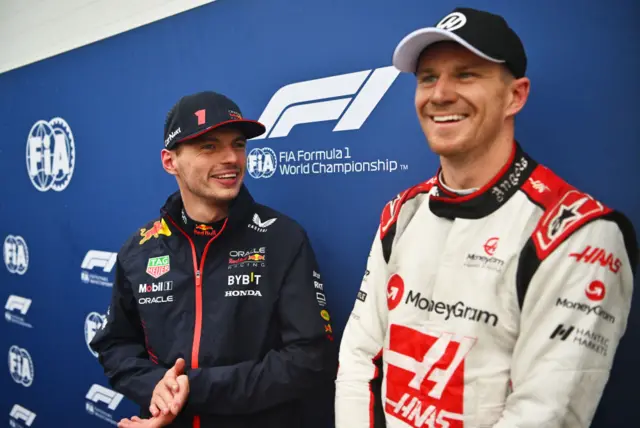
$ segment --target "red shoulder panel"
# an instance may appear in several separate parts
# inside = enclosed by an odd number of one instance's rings
[[[435,176],[427,181],[414,186],[400,193],[392,200],[387,203],[384,208],[381,215],[380,240],[384,237],[393,224],[395,224],[398,218],[402,205],[407,201],[422,193],[428,193],[436,182],[436,178]]]
[[[546,167],[539,165],[534,171],[522,188],[529,198],[540,205],[545,211],[540,219],[532,236],[538,257],[543,260],[568,237],[582,226],[596,218],[613,211],[586,193],[580,191],[567,183]]]

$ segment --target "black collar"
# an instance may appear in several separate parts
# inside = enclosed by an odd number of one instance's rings
[[[509,200],[527,180],[537,165],[535,161],[524,152],[518,143],[514,142],[513,149],[509,160],[493,179],[484,186],[471,194],[462,196],[454,194],[448,191],[439,183],[440,169],[436,175],[434,185],[436,189],[432,191],[429,203],[431,211],[437,216],[452,219],[457,218],[476,219],[484,217],[494,212]]]
[[[247,223],[254,211],[255,201],[243,183],[237,196],[230,204],[228,218],[218,222],[209,225],[216,227],[220,223],[220,230],[222,226],[226,220],[225,231],[236,228]],[[185,215],[183,219],[183,202],[179,190],[169,196],[160,210],[161,215],[170,217],[176,225],[180,225],[187,233],[192,234],[194,228],[198,225]]]

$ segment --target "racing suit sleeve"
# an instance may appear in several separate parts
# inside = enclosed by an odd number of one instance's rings
[[[247,414],[257,412],[287,402],[303,398],[320,386],[330,384],[334,380],[337,367],[337,351],[330,333],[329,315],[315,255],[306,234],[284,278],[277,305],[277,313],[282,343],[281,349],[270,350],[262,360],[242,362],[234,365],[190,369],[187,373],[190,387],[189,397],[184,411],[197,414]],[[323,299],[319,299],[317,293],[321,293]]]
[[[148,408],[154,388],[166,373],[166,369],[152,362],[145,346],[145,337],[137,310],[131,286],[124,274],[119,254],[115,268],[115,276],[110,305],[106,317],[106,321],[96,333],[90,344],[91,348],[98,353],[98,358],[111,385],[114,389],[133,401],[144,409]]]
[[[387,265],[383,256],[379,227],[371,248],[364,277],[349,319],[344,330],[339,353],[339,367],[336,383],[335,410],[335,428],[365,428],[384,427],[384,416],[380,400],[382,372],[382,349],[386,332],[388,307],[386,295]]]
[[[627,252],[622,231],[615,222],[599,219],[582,227],[556,248],[539,266],[531,278],[521,312],[520,333],[512,356],[512,392],[507,398],[502,417],[493,428],[531,427],[560,428],[589,428],[610,373],[616,350],[626,328],[632,297],[634,267],[629,263],[635,263],[636,244]]]

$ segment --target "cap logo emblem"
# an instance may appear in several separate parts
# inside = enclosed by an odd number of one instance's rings
[[[206,122],[206,110],[204,109],[202,109],[197,111],[193,114],[197,117],[198,121],[198,125],[204,125]]]
[[[436,27],[448,31],[454,31],[460,28],[466,24],[467,20],[466,16],[459,12],[453,12],[445,17],[438,23]]]

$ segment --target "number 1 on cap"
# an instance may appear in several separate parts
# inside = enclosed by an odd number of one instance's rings
[[[205,124],[206,118],[206,110],[204,109],[203,109],[196,111],[194,114],[197,116],[198,120],[198,125],[202,125]]]

